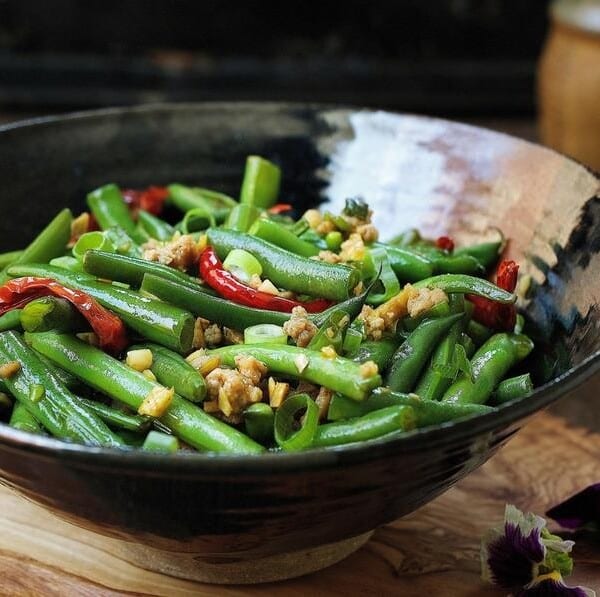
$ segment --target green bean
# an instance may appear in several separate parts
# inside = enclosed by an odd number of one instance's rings
[[[360,274],[358,270],[344,265],[336,265],[301,257],[265,241],[248,235],[229,230],[217,229],[209,229],[208,234],[209,243],[214,246],[220,258],[224,259],[229,251],[238,248],[250,252],[262,264],[264,277],[272,281],[275,285],[289,290],[338,301],[344,300],[351,296],[360,279]]]
[[[327,447],[365,441],[383,436],[393,432],[402,431],[408,431],[415,428],[415,415],[413,409],[409,406],[390,406],[358,417],[332,423],[323,424],[317,427],[313,441],[313,447]]]
[[[22,250],[13,251],[7,252],[0,254],[0,272],[6,268],[13,263],[19,258],[20,258],[23,252]]]
[[[377,375],[368,375],[364,377],[360,365],[344,357],[326,358],[320,352],[310,351],[293,346],[276,345],[272,347],[264,345],[244,345],[227,346],[213,350],[209,354],[215,354],[220,356],[224,365],[234,367],[235,363],[235,357],[239,355],[249,355],[264,363],[270,371],[317,384],[338,392],[357,400],[364,400],[372,389],[381,385],[381,377]]]
[[[115,226],[119,227],[136,242],[143,243],[145,239],[140,233],[131,215],[128,207],[123,198],[121,191],[117,185],[113,184],[107,184],[91,192],[87,196],[87,204],[99,225],[103,231]]]
[[[82,385],[78,378],[57,366],[45,356],[38,353],[37,355],[39,359],[50,373],[64,386],[72,392],[82,389]]]
[[[530,374],[526,373],[518,376],[506,379],[499,383],[492,396],[492,404],[499,405],[513,400],[522,398],[530,394],[533,390],[533,385]]]
[[[472,294],[484,297],[494,301],[506,304],[510,304],[515,302],[516,296],[512,293],[506,291],[486,280],[463,274],[442,274],[425,279],[415,283],[413,288],[439,288],[448,293]]]
[[[387,244],[394,246],[409,246],[421,241],[421,237],[419,231],[414,228],[410,228],[392,238],[391,240],[387,241]]]
[[[52,259],[64,254],[66,247],[71,235],[71,231],[72,215],[70,209],[65,209],[60,212],[32,242],[11,265],[15,265],[26,264],[35,262],[42,263],[47,263]],[[8,279],[7,270],[5,269],[0,272],[0,285],[5,283]]]
[[[370,361],[374,361],[377,365],[380,373],[384,373],[389,365],[393,355],[398,348],[400,341],[400,337],[385,337],[375,341],[366,341],[361,344],[356,351],[347,355],[352,360],[359,363],[364,363]]]
[[[14,375],[4,381],[13,396],[53,435],[62,439],[68,439],[96,445],[119,446],[123,443],[100,419],[81,406],[77,398],[68,390],[48,371],[35,353],[23,341],[19,335],[13,332],[2,332],[0,336],[0,358],[6,361],[18,361],[21,369]],[[31,387],[40,387],[43,391],[43,397],[39,400],[32,400]]]
[[[294,233],[271,220],[264,218],[259,218],[254,223],[249,233],[265,241],[269,242],[293,253],[306,257],[311,257],[319,254],[319,249],[312,244],[299,238]]]
[[[445,337],[435,348],[429,364],[422,375],[414,391],[417,394],[422,398],[430,400],[440,400],[447,389],[453,381],[453,377],[445,373],[443,369],[452,366],[456,345],[459,341],[464,325],[464,320],[455,322]],[[463,295],[450,295],[450,308],[453,313],[459,313],[463,312],[464,304],[464,299]]]
[[[55,330],[64,332],[71,331],[81,331],[90,328],[85,319],[78,310],[73,307],[67,300],[52,296],[46,296],[33,300],[24,307],[21,312],[21,324],[24,330],[30,332]]]
[[[279,192],[281,176],[281,172],[280,168],[271,162],[259,156],[251,155],[247,157],[243,180],[240,192],[240,202],[243,204],[249,204],[265,209],[270,207],[276,202]]]
[[[67,270],[82,273],[80,272],[84,272],[82,264],[80,260],[70,256],[62,256],[50,260],[49,264],[56,267],[60,267]]]
[[[145,376],[99,350],[82,342],[71,336],[52,333],[28,334],[27,339],[35,350],[45,355],[62,368],[77,376],[86,384],[123,403],[137,411],[143,401],[154,388],[161,387],[156,383],[148,380]],[[262,447],[246,436],[233,428],[209,415],[192,403],[175,394],[172,403],[159,421],[189,445],[200,450],[235,453],[258,453],[263,451]]]
[[[214,217],[217,223],[221,223],[225,221],[229,213],[238,203],[230,197],[224,194],[209,189],[196,187],[189,187],[179,184],[172,184],[168,186],[169,196],[169,202],[183,212],[187,212],[193,209],[201,208]]]
[[[475,404],[459,404],[427,400],[415,394],[406,394],[393,392],[386,388],[377,388],[364,402],[357,402],[337,394],[332,397],[328,411],[328,420],[335,421],[363,416],[368,413],[392,406],[409,406],[414,410],[416,427],[420,428],[443,423],[465,417],[483,414],[495,411],[491,406]]]
[[[256,403],[245,409],[243,415],[246,434],[253,439],[262,445],[268,445],[273,442],[274,434],[274,420],[275,416],[272,408],[267,403]]]
[[[184,359],[181,355],[156,344],[144,344],[131,347],[130,350],[141,349],[148,349],[152,352],[153,358],[151,369],[160,384],[169,387],[173,387],[176,393],[192,402],[202,402],[206,396],[206,385],[204,379],[201,374]]]
[[[469,246],[457,248],[454,251],[454,255],[458,256],[463,255],[469,255],[477,259],[486,270],[492,267],[498,260],[501,254],[505,243],[503,238],[502,240],[493,242],[486,242]]]
[[[452,384],[443,396],[443,400],[460,403],[474,403],[483,404],[488,400],[495,388],[510,369],[529,354],[533,348],[533,343],[526,335],[501,333],[493,336],[480,347],[471,360],[472,376],[464,375]]]
[[[476,346],[471,337],[467,333],[463,332],[461,335],[460,342],[464,348],[466,356],[470,359],[476,351]]]
[[[413,282],[431,277],[434,273],[434,269],[430,260],[414,251],[404,247],[398,247],[380,243],[376,243],[375,246],[380,246],[384,248],[388,256],[391,267],[399,279],[404,282]]]
[[[87,273],[96,276],[101,279],[116,280],[130,285],[137,288],[141,286],[145,274],[152,274],[164,279],[187,285],[197,290],[212,293],[211,289],[204,285],[201,281],[178,270],[162,264],[128,256],[92,250],[87,252],[84,259],[84,268]]]
[[[138,221],[142,228],[150,237],[160,241],[167,241],[171,240],[176,230],[169,224],[163,220],[144,210],[138,210]]]
[[[224,225],[225,228],[241,232],[246,232],[251,228],[261,215],[261,210],[253,205],[247,204],[241,204],[234,207],[231,211]],[[213,223],[211,227],[215,227]]]
[[[0,332],[14,329],[19,331],[21,328],[21,323],[20,319],[22,311],[22,309],[14,309],[3,314],[5,315],[0,316]]]
[[[237,304],[217,296],[213,296],[199,289],[195,289],[188,285],[161,278],[153,274],[145,274],[141,289],[144,292],[188,310],[193,314],[204,318],[214,323],[241,330],[251,326],[269,323],[281,326],[290,319],[290,314],[274,311],[259,309]],[[338,304],[320,313],[308,316],[320,328],[335,309],[343,309],[351,319],[355,318],[360,312],[365,299],[364,294]]]
[[[10,427],[38,435],[43,435],[44,431],[41,425],[31,413],[27,409],[23,404],[17,402],[14,406],[9,422]]]
[[[127,414],[119,410],[98,402],[84,398],[79,398],[80,403],[86,408],[97,416],[110,426],[141,433],[147,431],[152,423],[152,418],[143,416]]]
[[[192,347],[195,321],[190,313],[172,305],[142,296],[135,292],[97,281],[94,277],[84,274],[79,274],[50,266],[32,264],[9,268],[9,273],[14,276],[50,277],[68,287],[78,289],[89,294],[104,306],[118,314],[124,323],[147,339],[182,353],[188,352]]]
[[[277,445],[285,451],[298,451],[310,447],[316,432],[319,420],[319,410],[315,402],[309,395],[303,393],[288,397],[276,411],[274,421],[274,435]]]
[[[473,256],[466,254],[459,255],[453,254],[447,255],[443,254],[433,260],[434,270],[436,274],[458,274],[481,275],[485,274],[485,269],[481,263]]]
[[[455,314],[445,317],[425,320],[412,332],[393,355],[390,369],[387,376],[386,382],[392,390],[400,392],[408,392],[412,390],[424,366],[442,337],[446,334],[453,324],[462,318],[463,314]]]
[[[470,337],[476,346],[479,346],[485,343],[493,334],[493,330],[476,321],[472,319],[467,323],[467,332]]]

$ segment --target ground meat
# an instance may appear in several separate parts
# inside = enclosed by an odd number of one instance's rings
[[[326,419],[329,407],[330,402],[333,395],[333,391],[321,386],[315,401],[319,409],[319,420],[323,420]]]
[[[240,354],[235,357],[235,364],[240,373],[249,379],[253,385],[258,385],[262,378],[266,374],[268,370],[265,364],[253,357],[249,355]]]
[[[216,324],[210,324],[204,331],[204,335],[205,341],[207,346],[216,346],[222,343],[223,338],[223,334],[221,328]]]
[[[224,340],[229,344],[244,344],[244,338],[243,333],[237,330],[226,327],[223,327],[223,332]]]
[[[410,317],[415,317],[429,310],[439,303],[448,301],[448,298],[444,291],[438,288],[430,289],[424,288],[411,295],[407,302],[407,310]]]
[[[308,209],[303,216],[303,217],[309,225],[311,229],[316,230],[316,229],[322,221],[322,216],[318,209]]]
[[[309,319],[307,311],[302,306],[298,306],[293,308],[290,319],[284,323],[283,328],[285,333],[292,338],[298,347],[306,347],[310,342],[318,330],[317,326]]]
[[[368,224],[363,224],[356,227],[355,232],[360,235],[364,242],[368,244],[377,241],[379,234],[377,228],[373,224],[367,223]]]
[[[199,248],[192,236],[188,235],[181,235],[168,242],[162,242],[152,239],[143,245],[144,252],[142,257],[149,261],[157,262],[181,270],[187,270],[196,265],[199,259]]]
[[[347,240],[342,243],[339,255],[341,261],[345,262],[362,261],[365,256],[365,245],[360,234],[352,233]]]
[[[321,235],[325,235],[331,232],[336,230],[336,227],[334,223],[330,220],[323,220],[316,228],[316,232]]]
[[[374,311],[376,310],[366,304],[362,309],[358,317],[360,319],[365,323],[365,332],[368,338],[372,340],[380,340],[386,328],[384,319]]]
[[[209,400],[216,400],[220,411],[227,417],[239,414],[249,405],[263,400],[263,393],[261,389],[252,384],[251,379],[241,373],[237,370],[231,369],[216,368],[206,376],[207,391]]]
[[[316,257],[311,257],[314,259],[327,262],[328,263],[336,264],[341,262],[340,256],[333,252],[328,250],[321,250]]]

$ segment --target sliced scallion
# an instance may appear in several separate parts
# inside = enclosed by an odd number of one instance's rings
[[[259,324],[246,328],[244,331],[244,344],[287,344],[287,336],[282,327],[274,324]]]
[[[110,239],[101,231],[92,231],[84,234],[78,239],[73,247],[72,252],[74,257],[81,261],[88,250],[94,249],[109,252],[115,252],[115,247]]]
[[[223,262],[223,267],[234,275],[238,279],[243,282],[249,282],[253,275],[261,275],[263,270],[259,261],[249,252],[241,249],[232,249]]]
[[[318,426],[319,416],[319,410],[314,400],[308,395],[303,393],[288,397],[276,412],[275,417],[274,430],[276,443],[285,451],[299,451],[307,448],[311,445]]]
[[[148,451],[167,453],[175,453],[179,448],[179,443],[177,437],[164,433],[156,431],[150,431],[147,436],[141,448]]]

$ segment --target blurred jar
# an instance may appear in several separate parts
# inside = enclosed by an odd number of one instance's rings
[[[543,143],[569,155],[600,172],[600,0],[557,0],[550,5],[551,27],[540,61],[538,75],[538,95],[540,136]]]

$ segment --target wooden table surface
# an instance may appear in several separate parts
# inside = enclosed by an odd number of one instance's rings
[[[479,539],[487,527],[500,523],[506,501],[541,514],[548,508],[591,482],[600,481],[600,428],[591,414],[600,412],[600,401],[594,388],[590,400],[578,399],[560,407],[557,412],[540,413],[494,458],[445,494],[413,514],[380,529],[364,547],[344,561],[330,568],[299,579],[259,586],[213,586],[189,582],[143,570],[111,553],[104,538],[71,526],[5,488],[0,488],[0,593],[4,595],[107,595],[144,594],[174,597],[191,595],[226,596],[264,595],[293,597],[310,594],[325,595],[447,595],[451,597],[506,594],[483,584],[479,578]],[[572,580],[594,588],[600,588],[600,542],[595,545],[585,538],[578,540],[574,553],[576,565]],[[560,415],[561,408],[577,419],[579,414],[593,429],[587,428]]]

